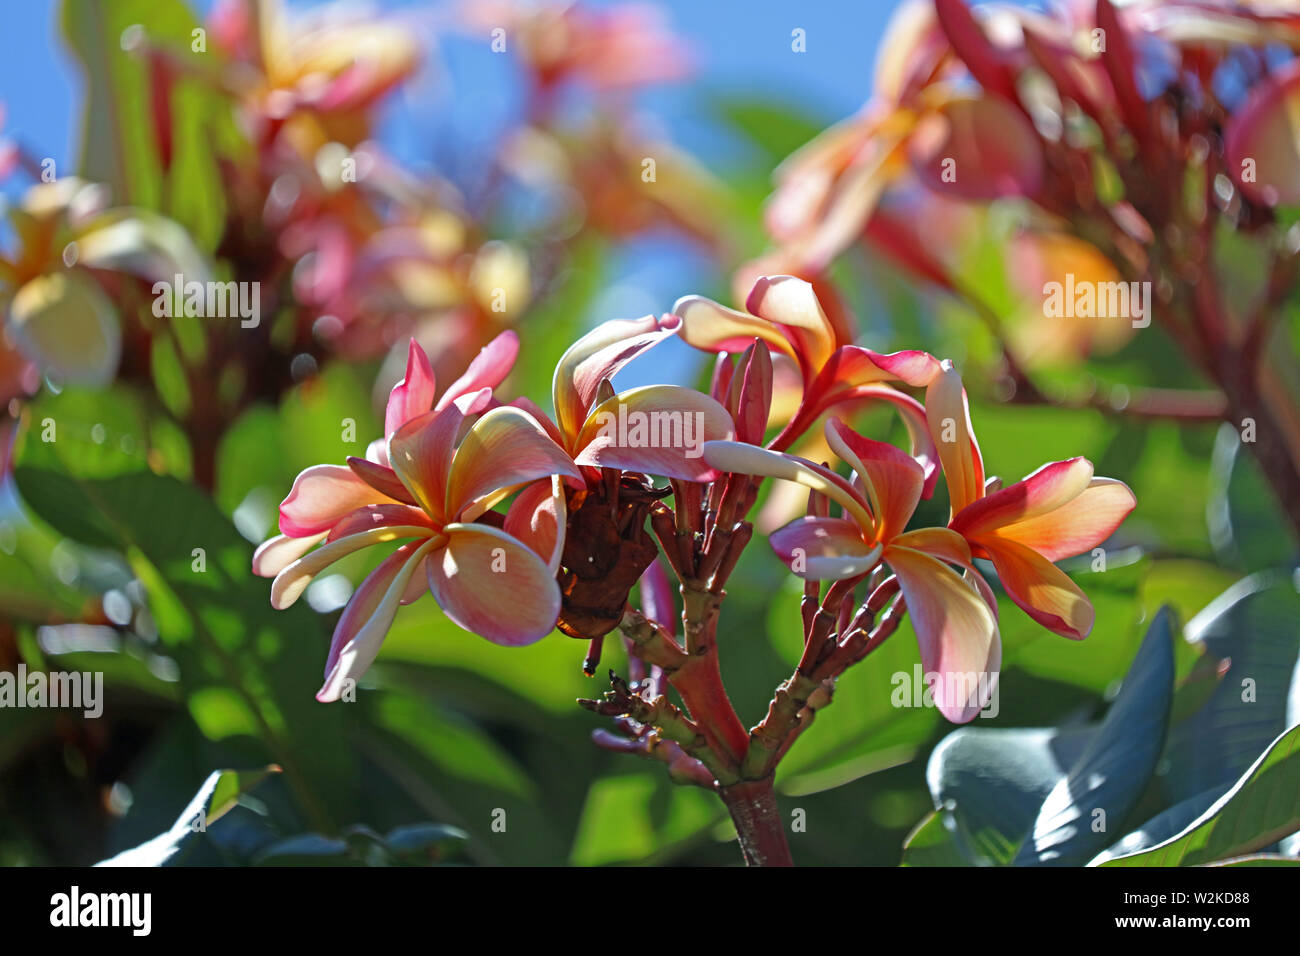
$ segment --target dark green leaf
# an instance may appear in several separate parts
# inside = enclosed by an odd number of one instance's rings
[[[1253,853],[1300,829],[1300,730],[1299,726],[1290,729],[1275,740],[1232,788],[1180,833],[1153,847],[1135,854],[1111,859],[1103,866],[1193,866]]]

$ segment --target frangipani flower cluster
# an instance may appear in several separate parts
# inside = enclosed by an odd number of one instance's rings
[[[986,705],[1001,663],[996,598],[971,561],[976,557],[990,559],[1008,596],[1033,619],[1061,635],[1081,640],[1092,630],[1093,608],[1079,587],[1051,562],[1092,550],[1110,535],[1137,503],[1128,487],[1114,479],[1094,478],[1092,464],[1083,458],[1051,463],[1006,488],[988,489],[958,372],[945,361],[927,387],[926,417],[938,447],[953,513],[947,528],[906,529],[924,492],[925,472],[919,461],[892,445],[864,438],[836,418],[826,422],[826,438],[831,448],[855,473],[850,483],[824,466],[770,450],[731,442],[709,443],[704,454],[720,470],[780,478],[802,485],[843,507],[844,517],[809,515],[771,534],[772,547],[794,573],[808,580],[864,579],[884,563],[896,578],[917,633],[922,661],[939,708],[952,721],[967,722]],[[956,700],[951,694],[961,683],[943,678],[947,675],[976,675],[967,685],[980,694]]]
[[[713,789],[729,805],[750,862],[787,861],[784,837],[754,822],[755,806],[770,800],[774,768],[817,709],[829,703],[838,676],[883,643],[909,615],[935,705],[950,721],[967,722],[985,706],[1002,666],[997,600],[977,560],[989,562],[1010,599],[1044,627],[1078,640],[1091,631],[1094,612],[1085,594],[1051,562],[1089,550],[1108,538],[1136,503],[1126,485],[1094,474],[1084,458],[1052,463],[1006,488],[987,481],[962,382],[952,363],[915,351],[881,354],[843,341],[811,284],[792,276],[760,277],[743,313],[694,296],[679,301],[675,314],[605,322],[578,340],[561,356],[553,380],[554,419],[525,396],[507,402],[497,395],[519,348],[513,332],[497,337],[439,398],[427,355],[412,341],[405,376],[388,397],[384,437],[345,465],[319,465],[302,471],[280,509],[280,533],[257,549],[253,569],[272,581],[272,604],[287,607],[330,563],[368,546],[401,542],[358,587],[338,621],[326,658],[320,701],[340,700],[374,660],[399,608],[429,592],[454,623],[495,643],[523,646],[555,630],[589,642],[584,671],[594,673],[605,634],[618,627],[633,664],[631,683],[610,671],[611,691],[582,705],[616,720],[617,733],[597,732],[598,746],[663,761],[674,780]],[[807,513],[770,535],[771,548],[804,583],[804,654],[760,723],[746,730],[728,697],[717,661],[716,636],[727,580],[754,531],[746,518],[768,476],[810,491]],[[709,395],[679,386],[653,385],[617,392],[610,381],[623,366],[672,335],[719,355]],[[900,410],[912,434],[912,451],[860,435],[843,417],[867,401],[885,401]],[[944,527],[909,527],[917,508],[944,476],[952,513]],[[852,474],[784,452],[820,421],[827,448]],[[785,366],[798,397],[785,416],[773,412],[778,366]],[[682,604],[680,639],[664,564],[676,575]],[[639,581],[640,610],[630,594]]]
[[[1035,620],[1062,635],[1081,640],[1092,629],[1092,607],[1077,586],[1051,562],[1091,550],[1112,533],[1136,503],[1122,482],[1093,476],[1091,463],[1079,458],[1050,464],[1004,489],[987,482],[962,383],[952,364],[915,351],[883,355],[854,345],[840,345],[811,285],[789,276],[760,278],[743,314],[697,297],[678,301],[678,315],[608,322],[579,339],[560,359],[553,380],[554,421],[526,397],[505,405],[494,393],[509,373],[519,346],[513,333],[502,334],[440,398],[426,354],[412,341],[405,378],[394,388],[386,406],[384,439],[372,443],[365,458],[304,470],[280,509],[281,534],[261,546],[254,560],[257,573],[273,577],[272,602],[281,608],[298,599],[314,575],[345,555],[370,545],[405,540],[360,586],[340,619],[328,656],[321,700],[332,700],[372,662],[398,608],[428,590],[455,623],[492,641],[517,646],[548,635],[560,617],[562,565],[572,501],[580,509],[593,493],[608,507],[611,476],[668,477],[682,499],[687,482],[710,487],[738,476],[775,477],[802,485],[844,509],[842,518],[814,512],[774,532],[770,544],[796,575],[811,581],[861,581],[886,565],[913,620],[926,670],[933,675],[969,673],[995,677],[1001,663],[996,600],[973,561],[990,560],[1009,597]],[[766,380],[766,390],[715,386],[715,398],[678,386],[647,386],[616,394],[608,382],[626,363],[675,333],[696,345],[723,353],[747,344],[744,383]],[[824,439],[853,477],[778,450],[832,408],[870,399],[888,401],[902,410],[913,431],[913,452],[861,436],[838,417],[825,417]],[[764,448],[772,373],[753,372],[754,348],[794,363],[807,385],[795,414]],[[941,469],[953,511],[947,527],[908,529],[919,500],[931,494]],[[939,689],[936,703],[951,720],[968,721],[986,701],[952,699]],[[677,438],[627,430],[628,420],[682,422]],[[924,388],[924,405],[890,383]],[[503,513],[491,510],[514,497]]]

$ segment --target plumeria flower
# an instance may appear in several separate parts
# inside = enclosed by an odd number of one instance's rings
[[[513,404],[529,412],[594,480],[597,476],[591,469],[611,468],[694,481],[708,481],[717,475],[701,456],[704,442],[731,438],[735,433],[726,409],[715,400],[694,390],[672,385],[642,386],[600,398],[601,386],[630,361],[675,332],[680,322],[675,315],[605,322],[575,342],[561,357],[554,374],[552,388],[556,417],[553,423],[529,399],[517,399]]]
[[[1300,114],[1300,61],[1293,61],[1254,88],[1239,114],[1234,116],[1226,131],[1228,168],[1233,171],[1235,181],[1249,198],[1267,205],[1300,203],[1300,138],[1297,134],[1295,117]],[[1244,175],[1248,169],[1253,175]]]
[[[723,471],[780,478],[808,487],[842,506],[844,517],[802,517],[775,532],[768,538],[776,554],[799,576],[807,580],[838,580],[863,577],[884,562],[896,576],[917,636],[922,662],[937,706],[948,719],[961,723],[971,720],[988,702],[1001,664],[1001,647],[992,592],[972,565],[970,549],[960,535],[946,528],[905,529],[922,495],[924,469],[914,458],[892,445],[864,438],[833,417],[824,427],[828,444],[856,473],[851,483],[831,470],[791,455],[735,442],[711,442],[704,452],[710,463]],[[953,569],[952,564],[965,569],[966,578]]]
[[[1136,505],[1134,494],[1122,481],[1095,476],[1092,463],[1081,457],[1047,464],[1022,480],[996,491],[986,483],[982,457],[971,425],[968,402],[959,374],[947,361],[926,392],[926,410],[939,451],[951,502],[950,528],[965,539],[973,556],[991,560],[1009,597],[1033,619],[1058,634],[1077,640],[1086,637],[1094,623],[1094,608],[1079,587],[1053,563],[1091,550],[1109,537]]]
[[[538,87],[547,90],[571,81],[581,82],[598,91],[625,90],[678,80],[690,73],[693,66],[685,38],[672,34],[660,9],[652,5],[632,2],[608,9],[596,9],[568,2],[518,3],[507,0],[476,0],[464,3],[456,13],[469,29],[485,32],[500,28],[508,32],[513,47],[530,70]]]
[[[558,476],[581,477],[571,460],[536,420],[518,408],[493,404],[491,389],[509,369],[517,344],[509,332],[487,347],[467,372],[434,405],[435,385],[426,355],[413,343],[406,378],[393,389],[386,411],[386,442],[362,459],[349,459],[349,467],[321,465],[304,470],[281,507],[281,534],[265,542],[253,556],[254,573],[273,577],[272,606],[286,608],[300,597],[313,577],[341,558],[370,545],[408,539],[364,580],[345,608],[333,635],[319,701],[334,701],[372,663],[400,605],[416,600],[426,587],[453,622],[498,644],[522,645],[541,639],[553,629],[561,599],[554,579],[564,542],[564,499]],[[499,527],[474,520],[522,487]]]
[[[1044,169],[1041,141],[1019,102],[1007,54],[992,46],[963,0],[908,0],[894,14],[879,47],[873,97],[858,114],[828,129],[785,161],[777,171],[777,187],[765,211],[766,225],[798,272],[819,273],[862,234],[886,190],[912,176],[944,193],[974,199],[1034,194],[1042,184]],[[977,76],[985,95],[971,96],[969,83],[952,82],[960,62],[953,56],[954,46],[960,54],[981,55],[985,69]],[[952,168],[963,170],[956,178],[943,173]]]
[[[927,353],[915,350],[884,354],[841,342],[848,337],[830,321],[811,283],[793,276],[759,277],[748,297],[744,313],[699,296],[685,296],[673,306],[682,323],[681,337],[692,346],[711,352],[740,352],[756,338],[766,343],[775,357],[786,359],[796,367],[800,381],[796,409],[769,447],[783,451],[827,412],[840,404],[885,401],[897,407],[908,429],[914,455],[921,461],[926,473],[925,495],[931,492],[938,476],[936,457],[921,404],[892,385],[892,381],[922,387],[933,377],[939,362]],[[782,414],[780,398],[773,400],[773,419]]]
[[[220,0],[211,13],[210,24],[217,46],[239,67],[228,71],[227,82],[265,143],[282,136],[308,157],[330,140],[352,146],[368,138],[371,122],[366,110],[416,70],[421,55],[410,25],[391,20],[370,20],[360,17],[291,16],[281,0]]]
[[[116,374],[123,346],[122,321],[98,271],[168,282],[179,272],[196,281],[204,281],[211,269],[182,226],[149,210],[110,206],[106,187],[74,177],[36,183],[6,212],[12,248],[0,248],[0,298],[7,300],[4,335],[22,355],[63,383],[103,387]]]

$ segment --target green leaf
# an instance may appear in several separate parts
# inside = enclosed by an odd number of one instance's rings
[[[1169,767],[1163,778],[1169,802],[1178,802],[1216,787],[1222,789],[1236,780],[1266,746],[1289,726],[1287,711],[1289,688],[1300,652],[1300,634],[1295,626],[1300,617],[1300,597],[1292,574],[1274,571],[1257,573],[1234,584],[1187,624],[1186,640],[1200,645],[1216,660],[1230,659],[1231,665],[1205,705],[1188,719],[1171,727],[1166,755]]]
[[[448,843],[468,840],[469,836],[465,831],[457,827],[435,823],[417,823],[401,826],[390,830],[384,838],[385,845],[392,854],[401,859],[409,858],[428,857],[439,848]]]
[[[1160,844],[1181,832],[1220,798],[1226,788],[1220,787],[1198,794],[1170,807],[1153,817],[1136,830],[1127,835],[1093,859],[1089,865],[1099,865],[1108,860],[1135,853]]]
[[[1253,853],[1300,829],[1300,725],[1285,732],[1272,743],[1233,787],[1179,834],[1147,850],[1105,861],[1105,866],[1189,866],[1205,864]]]
[[[931,811],[905,839],[902,866],[967,866],[971,863],[958,848],[953,836],[945,824],[945,817],[938,811]]]
[[[97,864],[106,867],[129,866],[133,867],[175,865],[183,860],[184,851],[213,824],[237,805],[241,796],[249,791],[271,774],[279,772],[280,767],[273,765],[261,769],[244,771],[220,770],[212,773],[169,830],[149,841]]]
[[[1173,682],[1171,613],[1164,609],[1151,624],[1114,704],[1100,725],[1013,729],[962,728],[942,740],[930,757],[926,777],[935,805],[958,850],[969,860],[978,864],[1019,865],[1082,863],[1104,845],[1104,836],[1092,832],[1093,809],[1104,809],[1108,821],[1120,821],[1133,807],[1144,790],[1162,746]]]
[[[254,866],[363,866],[363,862],[353,857],[350,846],[346,840],[313,833],[292,836],[276,842],[263,850],[253,861]]]
[[[146,56],[124,50],[124,36],[143,37],[144,43],[164,48],[177,60],[206,57],[191,50],[192,31],[198,23],[184,0],[116,0],[112,4],[91,0],[63,0],[61,18],[63,34],[84,69],[85,109],[80,146],[79,173],[88,179],[110,185],[115,203],[168,212],[208,250],[214,249],[225,223],[225,192],[221,186],[215,146],[227,151],[238,148],[239,140],[228,104],[212,86],[206,63],[196,62],[193,78],[178,70],[168,100],[171,117],[171,171],[165,172],[152,113],[152,78]]]
[[[693,836],[719,819],[721,808],[715,797],[698,788],[671,785],[660,774],[642,773],[599,778],[591,783],[573,845],[571,862],[576,865],[603,865],[616,862],[641,861],[661,847]]]
[[[1048,795],[1081,755],[1093,733],[1088,727],[1005,729],[965,728],[949,734],[933,751],[927,769],[927,782],[937,808],[945,817],[959,849],[970,861],[982,865],[1010,865]]]
[[[1122,820],[1133,809],[1145,788],[1163,748],[1173,692],[1174,670],[1174,628],[1170,609],[1162,608],[1154,619],[1114,703],[1076,763],[1043,802],[1033,828],[1015,861],[1018,865],[1082,863],[1108,842],[1106,826]]]
[[[764,154],[764,158],[773,165],[780,162],[822,132],[827,123],[801,113],[797,107],[773,103],[769,98],[759,99],[744,97],[724,96],[713,98],[712,109],[724,122]]]

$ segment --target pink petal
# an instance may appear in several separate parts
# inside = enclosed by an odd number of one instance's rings
[[[1268,205],[1292,205],[1300,202],[1300,61],[1294,61],[1257,85],[1244,105],[1229,122],[1226,134],[1227,168],[1246,195],[1255,201]]]
[[[353,596],[339,626],[343,627],[344,619],[348,620],[348,630],[341,634],[337,630],[331,643],[330,658],[333,663],[317,696],[319,702],[337,701],[352,682],[360,677],[372,664],[389,629],[416,570],[424,566],[424,558],[440,546],[441,539],[428,539],[407,556],[399,552],[387,559],[372,573]],[[358,609],[350,618],[347,612],[356,603]]]
[[[574,343],[562,356],[556,368],[552,384],[554,405],[560,431],[568,438],[576,437],[582,427],[601,381],[612,376],[633,358],[675,332],[679,321],[676,316],[668,315],[661,318],[649,315],[635,320],[610,320],[597,327]]]
[[[987,703],[996,682],[1001,663],[1000,638],[996,621],[989,607],[962,578],[939,559],[905,547],[890,546],[883,557],[897,576],[917,638],[926,678],[939,711],[949,720],[961,724],[973,719]]]
[[[1093,465],[1086,458],[1077,457],[1043,466],[1025,478],[972,503],[953,516],[950,526],[970,540],[1024,520],[1051,513],[1079,496],[1093,479]]]
[[[802,367],[815,372],[827,361],[835,347],[836,336],[811,284],[795,276],[761,276],[752,288],[746,303],[746,309],[751,313],[788,329]]]
[[[912,387],[927,387],[942,370],[940,361],[930,354],[919,350],[907,350],[890,353],[879,353],[856,345],[846,345],[836,350],[819,377],[818,382],[824,381],[827,388],[832,383],[844,386],[856,386],[888,381],[900,381]]]
[[[550,438],[534,418],[522,410],[512,406],[501,406],[486,413],[468,430],[458,447],[452,464],[446,492],[445,515],[458,518],[473,501],[493,492],[554,475],[563,475],[580,478],[581,474],[567,453]]]
[[[798,457],[730,440],[705,443],[704,458],[713,467],[724,472],[777,478],[796,483],[824,495],[844,507],[863,530],[870,530],[875,525],[867,503],[859,491],[843,478],[829,469]]]
[[[423,542],[401,546],[371,571],[353,593],[334,629],[324,669],[324,675],[327,679],[335,667],[343,647],[352,640],[365,624],[374,614],[388,589],[397,574]]]
[[[556,444],[564,447],[564,439],[558,428],[552,420],[536,403],[529,399],[522,396],[515,399],[508,404],[526,412],[537,421]]]
[[[463,375],[452,384],[438,401],[435,410],[442,410],[461,396],[487,388],[494,389],[502,383],[512,370],[519,348],[519,338],[513,330],[505,330],[480,350]]]
[[[710,352],[741,352],[757,338],[791,359],[798,361],[797,353],[786,332],[769,321],[725,307],[709,299],[698,296],[688,296],[677,300],[672,311],[682,319],[680,337],[693,347]]]
[[[385,436],[390,436],[408,421],[429,411],[432,406],[436,390],[435,377],[426,354],[413,337],[409,344],[408,359],[405,377],[391,389],[385,413]]]
[[[422,509],[406,505],[393,504],[391,505],[367,505],[350,513],[334,525],[326,540],[332,542],[344,537],[382,527],[423,527],[435,532],[436,526]]]
[[[1069,577],[1053,564],[1030,548],[1017,542],[997,536],[988,536],[979,542],[990,558],[1009,597],[1033,619],[1048,629],[1068,638],[1081,640],[1089,634],[1094,622],[1095,612],[1087,597]]]
[[[432,556],[428,564],[428,582],[434,597],[450,619],[464,629],[501,645],[518,646],[533,643],[547,636],[555,626],[561,603],[560,591],[547,565],[529,548],[501,530],[485,525],[451,524],[445,530],[448,535],[447,546]]]
[[[427,527],[415,525],[403,526],[381,526],[326,543],[290,564],[278,573],[272,582],[271,593],[271,605],[278,610],[285,609],[297,601],[315,576],[331,564],[346,556],[371,545],[406,538],[435,538]]]
[[[835,580],[864,573],[879,562],[880,550],[864,542],[862,530],[852,521],[836,518],[807,517],[796,520],[769,535],[769,543],[780,559],[798,576],[806,580]]]
[[[503,530],[528,546],[546,562],[553,576],[559,569],[564,543],[564,536],[567,519],[567,506],[563,485],[558,476],[554,476],[549,480],[535,481],[522,490],[512,503],[505,516]]]
[[[275,536],[262,543],[255,551],[252,562],[252,570],[255,575],[263,577],[273,577],[290,564],[309,552],[324,536],[324,532],[305,537],[293,537],[283,534]]]
[[[380,503],[393,503],[393,499],[377,491],[359,478],[348,467],[335,465],[316,465],[303,470],[296,478],[289,494],[281,504],[279,525],[282,532],[293,537],[304,537],[327,531],[343,516],[364,505]]]
[[[938,451],[931,436],[924,406],[915,399],[887,384],[871,384],[819,394],[801,410],[795,423],[773,442],[773,447],[782,448],[818,417],[831,409],[843,406],[856,407],[879,401],[887,402],[897,409],[908,432],[911,443],[911,455],[923,469],[925,478],[921,497],[928,499],[932,494],[940,473]]]
[[[950,361],[945,360],[939,373],[928,387],[925,404],[929,431],[938,453],[949,490],[952,511],[954,515],[982,496],[984,483],[983,463],[970,421],[968,400],[959,375]]]
[[[592,410],[578,437],[574,459],[579,465],[614,468],[693,481],[711,481],[717,474],[703,458],[703,445],[708,441],[729,439],[735,434],[730,416],[717,401],[696,391],[676,386],[658,385],[628,390],[605,401]]]
[[[463,399],[440,411],[431,411],[405,424],[389,440],[389,455],[393,470],[418,504],[434,519],[441,521],[448,517],[444,510],[449,476],[457,442],[466,423],[467,413],[462,409]],[[490,397],[490,389],[484,389],[475,395]]]
[[[1002,527],[997,531],[998,537],[1011,539],[1032,549],[1049,561],[1057,561],[1090,551],[1107,539],[1137,504],[1132,492],[1123,482],[1108,478],[1094,478],[1080,494],[1055,510]]]
[[[998,614],[997,600],[990,586],[981,573],[974,567],[971,550],[966,540],[959,534],[947,528],[919,528],[905,533],[892,540],[894,545],[920,551],[947,563],[959,566],[965,570],[965,579],[976,587],[996,618]]]
[[[381,494],[397,501],[412,505],[417,503],[414,498],[391,468],[368,459],[352,456],[347,459],[348,467],[361,479]],[[387,458],[386,442],[384,444],[384,458]]]
[[[834,451],[861,476],[876,518],[875,540],[887,542],[904,530],[920,499],[924,482],[924,469],[911,456],[892,445],[864,438],[833,417],[827,423],[825,431],[828,442]]]
[[[1041,140],[1025,114],[1000,97],[953,99],[924,118],[914,132],[908,148],[911,160],[922,182],[938,194],[972,200],[989,200],[1012,196],[1033,196],[1040,190],[1044,175],[1044,161]]]

